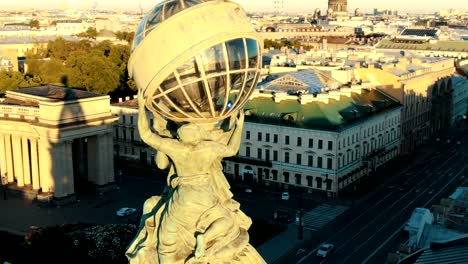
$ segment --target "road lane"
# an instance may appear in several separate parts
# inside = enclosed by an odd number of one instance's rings
[[[426,163],[423,169],[419,169],[417,173],[416,173],[407,179],[412,182],[419,181],[418,185],[413,187],[403,198],[411,198],[409,199],[404,199],[403,203],[398,205],[396,208],[407,208],[406,212],[402,212],[410,215],[414,207],[402,207],[402,204],[407,203],[415,204],[415,208],[419,203],[419,198],[425,199],[427,194],[432,196],[430,197],[438,197],[439,191],[436,195],[432,195],[434,191],[438,186],[442,186],[441,182],[448,180],[456,186],[456,177],[451,176],[450,173],[454,171],[457,166],[464,165],[464,156],[463,149],[454,147],[447,150],[445,155],[441,155],[432,158],[430,163]],[[363,228],[368,230],[358,229],[357,232],[362,234],[364,238],[372,236],[377,237],[381,237],[374,232],[380,228],[375,229],[375,225],[363,224]],[[400,228],[402,224],[388,224],[392,226],[384,231],[386,232],[391,231],[389,234],[390,237],[394,232],[394,231]],[[302,259],[301,263],[316,263],[318,260],[311,260],[307,257]],[[340,230],[335,236],[340,235],[340,237],[348,237],[345,230]],[[378,214],[377,219],[389,219],[387,214]],[[366,211],[358,217],[365,219],[369,217],[362,217],[369,213],[373,213],[374,210],[370,211]],[[380,246],[382,241],[388,238],[388,236],[378,242],[379,243],[369,243],[376,247]],[[392,199],[395,192],[391,192],[389,195],[385,196],[388,200]],[[340,243],[349,243],[354,242],[347,239],[345,241],[337,241],[339,247]],[[427,172],[434,171],[434,169],[441,173],[433,174],[427,174]],[[345,226],[353,232],[357,231],[352,226]],[[332,263],[341,263],[339,262],[334,262],[332,257],[328,260]],[[382,221],[373,221],[381,225]],[[380,199],[379,204],[386,203],[381,200]],[[351,256],[355,253],[353,252],[348,252]],[[458,175],[462,175],[465,168]],[[342,261],[344,256],[339,256]],[[449,183],[447,188],[452,187]],[[398,213],[398,209],[394,212],[391,213]],[[399,219],[399,217],[394,217],[393,219]],[[365,259],[366,255],[360,258]],[[444,158],[448,156],[450,157],[448,159]],[[403,199],[399,199],[398,201],[403,201]],[[359,221],[353,221],[354,224]],[[351,235],[352,238],[357,236]],[[372,249],[369,254],[373,252]],[[345,255],[344,258],[349,257]],[[406,221],[407,217],[403,220]],[[375,218],[369,221],[375,220]],[[307,259],[309,261],[303,261]]]

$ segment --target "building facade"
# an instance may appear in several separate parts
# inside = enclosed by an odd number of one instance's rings
[[[461,125],[466,121],[468,114],[468,79],[464,77],[460,76],[455,76],[452,78],[453,88],[453,104],[451,120],[450,121],[451,125],[457,127]]]
[[[304,188],[310,191],[322,191],[336,197],[340,191],[346,188],[358,187],[361,178],[370,175],[379,167],[398,155],[399,151],[400,131],[399,133],[401,107],[397,102],[380,92],[369,87],[357,86],[350,88],[343,88],[314,97],[313,95],[293,96],[279,96],[266,93],[256,93],[246,106],[246,120],[241,148],[237,156],[225,160],[225,175],[246,183],[262,183],[268,185],[275,185],[287,190],[291,186]]]
[[[84,91],[52,86],[44,86],[7,91],[6,97],[0,104],[0,172],[3,184],[8,184],[8,187],[33,194],[33,198],[41,196],[53,197],[57,199],[63,199],[85,190],[91,186],[103,187],[114,182],[114,168],[112,150],[112,125],[117,119],[110,114],[110,97]]]
[[[410,153],[418,146],[428,140],[436,133],[449,127],[453,102],[452,91],[453,86],[451,78],[455,70],[454,65],[454,60],[451,58],[433,58],[429,57],[417,58],[402,57],[395,61],[368,64],[367,67],[360,67],[355,70],[355,79],[368,81],[373,85],[390,96],[396,99],[403,105],[401,121],[401,149],[402,153]]]
[[[328,3],[328,16],[333,15],[331,16],[338,14],[338,13],[342,13],[347,14],[347,0],[329,0]]]
[[[131,100],[128,96],[127,98],[122,98],[119,103],[113,104],[111,107],[112,114],[118,118],[118,122],[114,123],[113,131],[114,143],[114,154],[117,159],[130,160],[139,162],[144,165],[155,165],[154,159],[157,151],[147,146],[141,139],[138,129],[138,101],[135,99]],[[148,119],[153,124],[153,118],[151,112],[147,111]]]

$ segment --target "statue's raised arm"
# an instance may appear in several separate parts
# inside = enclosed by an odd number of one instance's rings
[[[245,115],[243,111],[244,110],[240,110],[236,121],[236,125],[235,129],[227,146],[227,150],[226,151],[223,155],[223,157],[230,157],[236,155],[239,150],[242,138],[242,135],[244,123],[244,119]]]
[[[170,155],[170,154],[174,148],[174,144],[180,143],[175,139],[165,138],[161,136],[159,131],[153,131],[150,126],[146,112],[145,102],[142,96],[140,94],[138,97],[138,106],[139,110],[138,123],[138,128],[140,135],[141,139],[147,144],[153,148],[166,154]],[[158,118],[155,118],[155,122],[158,122],[162,117]]]

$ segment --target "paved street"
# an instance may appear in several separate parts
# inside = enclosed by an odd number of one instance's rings
[[[454,144],[443,147],[439,150],[439,154],[430,156],[428,160],[409,168],[404,174],[397,186],[384,189],[369,199],[367,203],[358,205],[344,213],[328,226],[312,235],[312,239],[274,263],[383,263],[388,253],[397,250],[402,237],[400,235],[404,224],[409,218],[413,210],[417,207],[424,207],[428,208],[453,192],[459,186],[468,183],[468,165],[466,161],[468,154],[468,138],[465,134],[460,145]],[[315,256],[315,250],[321,242],[328,242],[335,245],[335,250],[328,258],[322,259]],[[296,257],[296,253],[299,248],[305,249],[305,253]]]
[[[16,233],[25,233],[31,225],[42,226],[50,226],[68,223],[84,222],[97,223],[127,223],[128,219],[117,217],[114,212],[122,207],[128,207],[141,208],[145,200],[152,196],[161,194],[166,183],[165,175],[153,169],[126,166],[122,169],[123,177],[118,185],[118,190],[101,195],[94,193],[78,195],[76,203],[57,208],[53,207],[41,207],[36,203],[9,195],[8,200],[3,200],[3,190],[0,199],[0,210],[7,213],[0,217],[0,229]],[[294,196],[288,201],[280,201],[280,193],[255,190],[251,193],[246,193],[244,188],[233,188],[234,198],[241,203],[241,208],[249,217],[262,218],[272,220],[274,210],[276,206],[281,210],[294,214],[298,208],[298,201]],[[317,204],[309,201],[306,208],[310,209]]]
[[[345,206],[337,205],[322,204],[316,208],[304,213],[304,229],[316,231],[324,226],[346,211],[349,207]]]
[[[386,188],[370,197],[365,204],[356,204],[352,207],[329,204],[320,205],[312,200],[304,200],[306,237],[311,239],[302,245],[300,240],[290,241],[297,236],[297,225],[291,224],[284,235],[288,235],[292,248],[284,249],[290,253],[272,263],[383,263],[388,252],[395,251],[402,238],[400,230],[415,207],[429,207],[450,194],[457,186],[467,182],[468,177],[466,159],[468,155],[468,137],[464,136],[460,144],[447,145],[423,162],[414,165],[402,173],[402,179],[392,188]],[[79,196],[79,203],[57,208],[43,208],[18,198],[9,197],[8,201],[0,200],[0,209],[8,213],[0,219],[0,229],[24,233],[31,225],[45,226],[76,222],[113,223],[126,223],[128,219],[115,216],[115,211],[122,206],[139,208],[148,197],[160,194],[165,184],[165,176],[153,170],[129,167],[123,170],[123,178],[118,191],[102,195],[94,194]],[[242,208],[250,217],[271,219],[275,208],[294,214],[298,208],[298,197],[292,195],[289,201],[280,200],[280,193],[254,189],[252,193],[246,193],[244,187],[234,187],[233,191]],[[313,252],[321,242],[332,242],[336,250],[326,259],[316,258]],[[295,256],[300,248],[303,253]],[[293,245],[299,242],[299,246]]]

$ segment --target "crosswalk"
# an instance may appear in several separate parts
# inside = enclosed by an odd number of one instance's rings
[[[304,229],[314,230],[314,231],[318,230],[324,226],[349,209],[350,208],[346,206],[336,205],[323,204],[310,211],[304,213]]]

